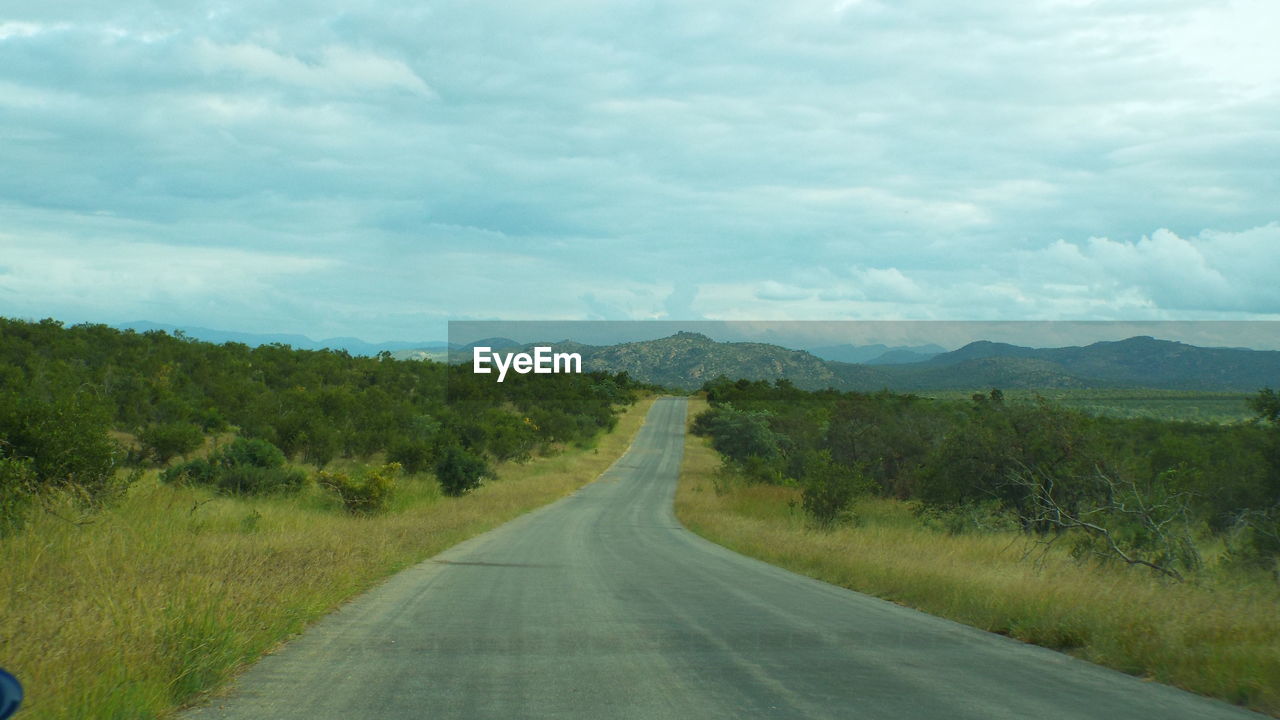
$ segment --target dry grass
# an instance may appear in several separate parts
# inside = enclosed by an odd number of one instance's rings
[[[395,511],[369,519],[343,515],[335,499],[315,489],[295,498],[241,499],[211,496],[207,491],[161,485],[150,472],[119,505],[76,524],[73,505],[36,518],[30,531],[0,544],[0,660],[28,689],[23,718],[154,718],[216,686],[288,636],[386,576],[527,511],[561,497],[594,479],[627,448],[653,400],[649,397],[626,412],[614,432],[600,440],[594,449],[576,449],[520,465],[500,466],[499,479],[462,498],[442,498],[430,478],[405,478]]]
[[[1280,587],[1265,577],[1209,576],[1175,585],[1137,569],[1081,565],[1061,553],[1048,553],[1035,562],[1026,558],[1028,548],[1022,536],[1010,533],[951,535],[922,526],[903,503],[889,500],[870,500],[857,507],[858,524],[826,532],[809,528],[798,505],[798,490],[746,484],[721,477],[719,457],[700,439],[689,435],[676,503],[677,516],[689,529],[734,550],[810,576],[989,630],[1060,650],[1097,663],[1274,714],[1280,714]],[[690,418],[702,408],[691,403]]]

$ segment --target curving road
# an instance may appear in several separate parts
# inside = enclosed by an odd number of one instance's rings
[[[818,582],[727,551],[684,530],[672,516],[671,503],[682,452],[685,406],[683,399],[663,398],[655,404],[629,452],[598,480],[572,496],[464,543],[397,576],[330,616],[246,673],[227,694],[184,716],[203,719],[324,718],[975,718],[1150,718],[1162,720],[1262,717],[1233,707]]]

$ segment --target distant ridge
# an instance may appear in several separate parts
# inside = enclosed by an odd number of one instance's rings
[[[373,343],[350,337],[339,337],[315,340],[301,334],[264,334],[219,330],[193,326],[177,326],[145,321],[137,321],[113,326],[121,330],[132,330],[136,332],[163,331],[172,335],[177,331],[193,339],[219,344],[230,342],[240,343],[253,347],[271,344],[285,344],[297,349],[314,350],[330,349],[344,350],[353,355],[372,356],[384,351],[402,351],[419,350],[428,351],[448,349],[448,343],[439,341],[406,342],[400,341]]]
[[[861,346],[849,344],[841,344],[808,348],[808,352],[824,360],[848,363],[871,364],[893,364],[922,361],[947,351],[944,347],[934,344],[911,346],[889,346],[882,344],[874,344]]]
[[[716,341],[699,333],[681,332],[667,338],[595,347],[567,341],[505,346],[503,352],[516,352],[539,344],[582,354],[584,369],[627,373],[637,380],[692,390],[717,377],[770,381],[785,379],[802,389],[922,391],[989,388],[1018,389],[1121,388],[1254,391],[1262,387],[1280,387],[1280,352],[1232,348],[1208,348],[1145,337],[1073,347],[1040,349],[987,341],[976,341],[956,350],[924,358],[905,347],[885,352],[862,364],[825,360],[810,352],[762,343]],[[502,339],[482,340],[497,349]]]

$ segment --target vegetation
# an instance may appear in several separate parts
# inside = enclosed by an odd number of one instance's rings
[[[308,476],[302,470],[287,466],[285,457],[279,449],[264,440],[238,438],[229,445],[213,453],[207,458],[198,458],[167,469],[160,474],[161,481],[210,486],[225,494],[251,495],[284,494],[299,492],[308,483]]]
[[[981,341],[916,362],[874,365],[824,360],[808,352],[765,343],[717,342],[699,333],[681,332],[666,338],[601,347],[564,342],[559,349],[581,353],[585,368],[627,373],[631,378],[694,391],[710,379],[720,377],[773,381],[783,379],[807,390],[873,391],[883,389],[930,393],[993,387],[1059,394],[1085,392],[1144,395],[1155,388],[1167,398],[1181,392],[1184,397],[1212,397],[1216,400],[1203,410],[1194,402],[1170,406],[1196,414],[1202,411],[1240,413],[1244,405],[1229,398],[1273,382],[1280,374],[1280,351],[1200,347],[1146,337],[1074,347],[1040,349]],[[1226,396],[1225,404],[1215,401]]]
[[[347,473],[321,471],[317,477],[319,483],[335,492],[348,512],[357,515],[367,515],[382,512],[389,509],[397,477],[402,469],[400,464],[394,462],[375,468],[366,468],[355,480]]]
[[[281,344],[252,348],[239,344],[212,345],[154,331],[139,334],[96,325],[65,327],[52,319],[34,323],[0,318],[0,521],[0,529],[13,533],[42,498],[62,488],[78,495],[83,503],[100,505],[119,495],[134,476],[118,472],[124,465],[169,464],[174,458],[198,455],[208,436],[231,431],[239,438],[229,446],[164,470],[165,480],[208,485],[224,493],[253,494],[299,491],[309,480],[295,462],[322,468],[335,460],[387,458],[413,473],[443,468],[446,492],[467,492],[490,475],[493,462],[524,460],[563,444],[589,445],[597,434],[614,426],[616,408],[632,402],[641,386],[620,374],[517,376],[499,384],[459,367],[427,362],[394,360],[387,352],[375,358],[353,357],[345,352],[295,350]],[[129,453],[111,434],[137,439],[138,451]]]
[[[1265,389],[1252,398],[1256,422],[1229,426],[1091,416],[1046,402],[1009,402],[998,389],[960,402],[888,393],[803,392],[788,384],[721,380],[706,385],[709,406],[691,421],[691,433],[708,437],[707,446],[691,439],[676,514],[693,529],[735,549],[811,575],[1166,682],[1273,712],[1280,711],[1280,524],[1280,426],[1274,392]]]
[[[720,381],[706,385],[711,408],[694,419],[693,432],[710,436],[713,447],[743,475],[756,481],[804,487],[805,506],[818,524],[830,523],[862,488],[865,493],[917,502],[922,516],[950,518],[956,530],[1013,525],[1043,544],[1067,544],[1077,556],[1144,566],[1176,580],[1201,568],[1204,547],[1223,547],[1219,561],[1268,569],[1280,578],[1280,543],[1273,543],[1280,500],[1280,428],[1270,412],[1275,394],[1264,390],[1254,400],[1258,423],[1226,426],[1090,416],[1046,402],[1009,403],[998,389],[960,403],[887,393],[803,392],[784,382]]]
[[[754,482],[722,467],[720,458],[704,440],[690,435],[676,499],[677,518],[691,530],[729,548],[806,575],[1027,642],[1067,652],[1082,659],[1273,714],[1280,714],[1280,588],[1264,576],[1203,572],[1192,582],[1173,583],[1151,574],[1113,565],[1080,564],[1062,546],[1045,553],[1015,528],[954,534],[945,522],[922,522],[916,503],[864,494],[851,508],[858,521],[819,530],[800,508],[800,488]]]
[[[386,575],[589,482],[622,452],[645,409],[633,404],[646,389],[624,377],[598,373],[511,377],[501,384],[443,364],[273,346],[212,345],[156,332],[122,332],[101,326],[0,320],[0,585],[0,642],[6,667],[20,676],[30,692],[24,713],[34,718],[155,717],[215,685],[286,636]]]

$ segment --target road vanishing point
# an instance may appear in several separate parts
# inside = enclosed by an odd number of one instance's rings
[[[352,601],[249,669],[227,690],[182,715],[200,720],[478,718],[678,718],[1087,719],[1151,718],[1161,720],[1265,717],[1232,706],[801,576],[724,549],[685,530],[673,516],[672,503],[683,450],[686,404],[680,397],[657,400],[630,450],[596,481],[562,499],[416,565]]]

